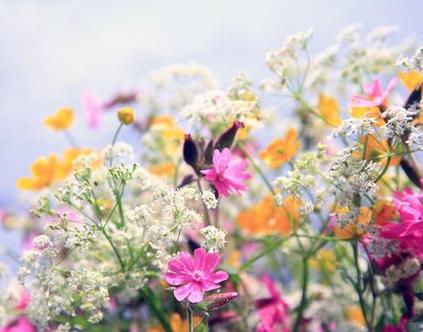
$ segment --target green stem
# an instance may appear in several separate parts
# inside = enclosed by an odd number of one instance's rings
[[[275,195],[276,194],[270,182],[260,168],[255,162],[253,159],[245,149],[241,143],[238,143],[238,146],[240,149],[245,155],[253,167],[262,179],[266,186],[272,194],[273,195]]]
[[[302,259],[302,294],[295,323],[294,322],[293,332],[297,332],[300,330],[302,319],[303,321],[303,315],[307,305],[307,294],[309,275],[309,267],[308,256],[307,256]]]
[[[207,225],[211,225],[211,220],[208,209],[204,202],[203,203],[203,207],[206,220]],[[199,177],[196,182],[197,182],[198,187],[201,194],[202,196],[203,194],[203,190],[201,184],[201,180]]]
[[[189,331],[190,332],[194,332],[193,319],[193,313],[191,308],[190,307],[189,303],[188,303],[186,308],[187,308],[188,323]]]
[[[116,142],[120,132],[123,126],[122,122],[117,129],[113,137],[111,145],[113,146]]]
[[[63,131],[63,132],[67,140],[72,147],[76,148],[80,147],[79,146],[75,139],[71,133],[68,131],[67,130]]]
[[[353,251],[354,261],[354,266],[356,270],[357,280],[354,286],[355,289],[357,293],[359,300],[360,307],[367,327],[369,331],[372,331],[372,327],[371,324],[368,319],[366,312],[366,306],[365,301],[363,295],[363,290],[361,286],[361,280],[362,278],[358,260],[359,260],[358,251],[358,244],[356,240],[355,241],[351,243]]]

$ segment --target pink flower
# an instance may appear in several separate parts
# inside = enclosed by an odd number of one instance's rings
[[[98,127],[100,120],[101,114],[105,110],[102,102],[97,95],[90,91],[85,91],[82,96],[82,101],[83,107],[86,113],[88,128],[94,129]]]
[[[386,89],[382,90],[381,82],[379,78],[376,78],[372,83],[368,83],[364,85],[364,90],[366,94],[365,96],[361,95],[354,95],[352,98],[352,106],[361,107],[377,107],[385,104],[387,98],[391,93],[397,83],[397,79],[395,77],[389,81]]]
[[[284,302],[279,293],[274,282],[268,275],[264,274],[261,278],[261,280],[266,286],[270,295],[271,296],[267,298],[256,300],[256,306],[258,310],[258,313],[261,319],[261,323],[257,327],[256,332],[288,332],[289,330],[287,326],[289,319],[289,308],[286,302]]]
[[[192,256],[187,252],[181,252],[178,258],[172,259],[168,262],[168,271],[165,275],[165,279],[171,286],[178,286],[174,291],[174,296],[178,301],[182,301],[186,298],[192,303],[197,303],[203,300],[203,293],[220,288],[219,283],[228,279],[228,274],[223,271],[214,272],[220,261],[220,256],[216,253],[207,253],[203,248],[199,248],[194,251],[194,255]]]
[[[222,152],[216,149],[213,153],[213,164],[212,168],[201,171],[205,175],[205,179],[213,184],[217,190],[219,195],[228,196],[231,192],[235,192],[240,196],[241,191],[245,191],[247,188],[243,181],[251,178],[251,174],[244,171],[247,167],[247,162],[243,159],[233,156],[228,148],[224,148]]]
[[[18,303],[15,305],[15,309],[20,310],[25,310],[28,306],[31,300],[31,296],[29,292],[26,290],[22,288],[20,290],[20,295]]]
[[[24,317],[22,316],[17,319],[11,323],[4,327],[0,328],[0,332],[36,332],[36,328]]]
[[[393,202],[399,213],[400,220],[396,223],[387,223],[380,227],[379,236],[383,238],[398,241],[399,248],[404,251],[412,254],[423,259],[423,241],[421,241],[423,234],[423,206],[422,201],[423,197],[423,193],[414,194],[410,188],[406,188],[404,191],[395,193]]]

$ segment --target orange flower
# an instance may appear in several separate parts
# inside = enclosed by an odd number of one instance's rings
[[[355,237],[359,237],[365,234],[361,228],[369,225],[372,217],[372,211],[367,207],[360,207],[360,212],[358,217],[356,223],[351,223],[347,224],[344,228],[337,227],[336,226],[334,230],[335,236],[341,239],[350,239]]]
[[[375,216],[376,222],[376,224],[381,225],[383,225],[393,220],[396,216],[396,210],[394,206],[388,201],[384,200],[380,200],[375,203],[375,204],[373,208],[373,212]]]
[[[403,71],[398,73],[398,75],[403,85],[410,91],[414,90],[419,84],[423,83],[423,75],[419,72],[415,70],[410,70],[406,71]]]
[[[160,164],[152,166],[149,169],[149,171],[153,174],[161,177],[162,176],[173,176],[175,173],[175,165],[172,163],[162,163],[164,164]]]
[[[374,160],[378,161],[382,164],[386,164],[388,157],[383,156],[390,152],[389,146],[386,140],[379,140],[373,135],[367,135],[360,138],[360,143],[364,145],[366,148],[364,156],[366,160]],[[401,160],[401,156],[391,156],[389,166],[397,166]],[[363,155],[359,152],[354,155],[360,157]]]
[[[346,320],[357,324],[358,325],[365,327],[366,325],[364,316],[362,310],[357,306],[353,306],[353,305],[347,307],[344,312],[344,317],[345,315]]]
[[[186,319],[182,319],[180,315],[177,313],[173,313],[170,318],[170,324],[173,332],[185,332],[189,330],[188,324],[188,320]],[[165,330],[160,326],[159,326],[147,329],[147,332],[165,332]],[[201,321],[201,317],[199,316],[194,316],[193,321],[193,323],[194,327],[200,323]]]
[[[31,166],[31,177],[22,177],[18,179],[16,184],[18,189],[25,190],[32,190],[36,191],[49,186],[55,182],[63,180],[69,175],[72,170],[73,161],[80,155],[89,153],[90,149],[67,149],[63,155],[63,161],[60,161],[56,155],[52,153],[49,157],[42,156],[37,158]]]
[[[237,224],[247,233],[253,235],[281,234],[285,235],[289,233],[294,225],[298,222],[300,217],[299,212],[300,205],[301,203],[299,199],[293,196],[289,196],[285,198],[282,206],[280,207],[275,205],[271,196],[267,196],[262,201],[243,211],[237,216]]]
[[[270,168],[277,168],[292,158],[298,150],[300,146],[300,142],[297,138],[297,133],[295,129],[289,129],[283,139],[276,139],[270,143],[266,149],[260,151],[259,155]]]
[[[60,109],[54,114],[45,118],[44,121],[44,125],[49,128],[56,131],[63,131],[69,129],[72,124],[73,124],[74,118],[74,113],[73,109],[66,107]]]
[[[339,115],[339,106],[337,101],[335,98],[328,96],[324,94],[320,94],[317,108],[317,112],[321,115],[325,122],[331,126],[336,127],[340,126],[342,124],[342,120]]]

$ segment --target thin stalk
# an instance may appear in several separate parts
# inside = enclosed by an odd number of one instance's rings
[[[241,143],[238,143],[238,146],[240,149],[245,155],[253,167],[262,179],[266,186],[268,188],[272,195],[274,195],[276,194],[270,182],[267,178],[263,172],[253,159],[245,149]]]
[[[73,135],[68,131],[67,130],[63,131],[63,132],[68,142],[71,146],[75,148],[79,148],[78,142],[77,144],[75,137],[74,139]]]
[[[211,220],[208,209],[204,202],[203,203],[203,207],[206,220],[207,225],[211,225]],[[201,194],[202,196],[203,194],[203,190],[201,184],[201,180],[199,177],[196,182],[197,182],[198,187]]]
[[[300,330],[302,319],[303,321],[303,315],[307,305],[307,294],[309,275],[309,267],[308,256],[307,256],[302,259],[302,275],[303,273],[302,282],[302,294],[300,304],[299,304],[297,316],[294,324],[293,331],[293,332],[297,332]]]

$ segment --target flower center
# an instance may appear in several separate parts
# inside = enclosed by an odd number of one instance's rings
[[[195,281],[199,281],[201,280],[203,275],[202,271],[194,271],[193,275],[192,276]]]

